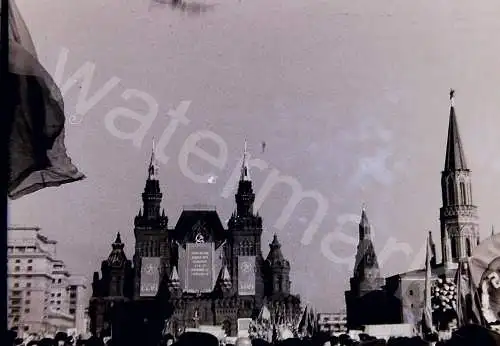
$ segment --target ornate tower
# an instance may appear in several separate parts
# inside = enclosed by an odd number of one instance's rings
[[[380,271],[371,235],[371,227],[367,217],[365,208],[363,208],[359,225],[359,241],[356,256],[353,276],[350,281],[351,283],[351,291],[360,297],[372,291],[381,289],[384,283],[383,277],[381,279]]]
[[[281,250],[281,245],[278,240],[277,235],[275,234],[271,243],[269,244],[270,250],[265,262],[266,270],[266,296],[271,296],[283,294],[286,295],[290,294],[290,263],[284,257]]]
[[[99,278],[99,272],[94,272],[92,287],[92,296],[89,303],[89,314],[91,318],[91,331],[97,335],[109,335],[113,317],[112,306],[132,298],[133,292],[133,273],[131,261],[127,259],[124,250],[124,245],[121,240],[120,233],[118,233],[116,239],[112,245],[112,250],[107,260],[103,261],[101,265],[102,278]]]
[[[254,214],[253,207],[255,196],[253,190],[248,161],[247,143],[245,142],[240,178],[238,184],[238,189],[235,196],[236,206],[236,211],[229,220],[228,225],[228,230],[230,234],[230,239],[229,254],[225,257],[231,259],[229,266],[230,276],[232,280],[232,286],[233,293],[237,293],[238,287],[238,256],[256,256],[256,281],[255,288],[257,297],[262,297],[264,292],[261,268],[263,264],[263,260],[261,246],[262,224],[262,219],[258,214]]]
[[[348,328],[355,329],[361,326],[369,324],[376,324],[395,323],[392,319],[393,310],[395,309],[389,298],[391,295],[384,290],[385,280],[381,277],[378,262],[372,240],[371,227],[366,214],[365,208],[363,208],[359,225],[359,241],[355,261],[353,276],[350,280],[350,290],[345,292],[345,297],[347,313],[347,320]]]
[[[134,221],[134,232],[136,241],[135,246],[134,260],[135,278],[135,287],[134,294],[137,298],[140,293],[141,259],[144,257],[159,257],[161,260],[161,276],[165,269],[168,274],[170,270],[171,249],[168,237],[168,218],[165,214],[165,210],[160,211],[162,196],[159,180],[159,169],[155,154],[155,144],[153,140],[153,147],[148,168],[148,174],[144,190],[142,194],[143,207],[140,210]]]
[[[470,171],[467,166],[456,119],[454,101],[454,91],[450,90],[450,111],[448,133],[444,169],[441,175],[441,179],[442,199],[443,203],[440,212],[442,255],[444,264],[457,263],[458,261],[471,255],[471,251],[479,242],[479,231],[477,211],[477,207],[473,204]]]

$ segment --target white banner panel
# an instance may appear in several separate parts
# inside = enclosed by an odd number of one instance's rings
[[[188,243],[186,249],[186,257],[187,261],[186,272],[186,287],[188,292],[200,292],[202,293],[211,292],[213,287],[213,271],[214,265],[213,261],[214,253],[214,243]]]
[[[238,256],[238,293],[240,296],[251,295],[255,295],[256,268],[256,256]]]
[[[159,257],[143,257],[141,260],[141,276],[140,297],[151,297],[156,296],[159,287],[160,279],[160,266],[161,262]]]

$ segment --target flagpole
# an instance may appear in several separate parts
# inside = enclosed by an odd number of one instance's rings
[[[12,123],[12,117],[9,100],[10,98],[8,85],[9,57],[9,20],[9,0],[1,0],[0,29],[0,107],[2,122],[2,136],[3,141],[1,157],[5,158],[5,162],[2,166],[2,199],[1,212],[2,216],[1,223],[0,250],[3,255],[0,266],[1,266],[0,276],[2,277],[2,282],[0,295],[4,301],[1,306],[7,307],[7,243],[8,217],[8,185],[10,174],[10,158],[9,151],[10,135]],[[7,318],[7,313],[1,313],[1,333],[4,337],[8,327]]]

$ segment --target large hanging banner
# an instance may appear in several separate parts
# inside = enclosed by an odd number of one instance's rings
[[[140,297],[151,297],[156,296],[159,287],[160,279],[160,257],[143,257],[141,260],[141,269],[140,292]]]
[[[204,293],[211,292],[213,287],[214,249],[214,243],[188,243],[186,249],[186,257],[187,261],[186,270],[186,292],[195,292]]]
[[[482,242],[472,251],[472,255],[469,260],[470,272],[474,283],[481,293],[481,307],[483,315],[489,324],[500,320],[500,234],[496,234],[487,239]]]
[[[238,256],[238,294],[241,296],[251,295],[255,295],[256,268],[255,264],[256,262],[256,256]]]

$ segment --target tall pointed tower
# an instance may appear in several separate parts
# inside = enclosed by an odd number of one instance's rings
[[[240,177],[238,184],[238,189],[235,196],[236,210],[230,218],[228,224],[228,230],[230,234],[230,244],[229,249],[230,253],[226,258],[232,259],[229,264],[232,282],[232,289],[235,294],[238,290],[238,266],[239,256],[255,256],[256,283],[255,284],[256,297],[261,297],[264,293],[264,289],[262,277],[262,270],[263,260],[261,246],[262,224],[262,219],[259,215],[254,213],[253,206],[255,195],[253,190],[248,161],[249,157],[246,140],[245,142]]]
[[[134,260],[135,278],[135,297],[140,296],[140,283],[142,258],[147,257],[161,258],[160,274],[161,276],[166,268],[168,276],[170,269],[171,249],[168,237],[168,218],[165,214],[164,210],[160,211],[162,199],[162,193],[160,189],[159,174],[159,167],[156,158],[155,145],[154,140],[147,173],[147,177],[142,197],[143,206],[140,210],[134,221],[134,232],[136,241],[135,246]]]
[[[351,279],[351,290],[358,292],[359,296],[362,296],[374,290],[378,290],[384,285],[383,278],[381,278],[380,271],[375,251],[372,240],[371,231],[371,227],[364,207],[363,206],[359,227],[359,244],[358,244],[353,276]]]
[[[378,324],[391,323],[391,312],[392,307],[389,303],[386,292],[383,288],[385,281],[381,276],[377,258],[372,240],[371,227],[364,207],[363,206],[359,227],[359,241],[356,254],[353,275],[350,280],[350,290],[345,292],[345,297],[347,313],[347,323],[349,328],[354,329],[367,324]]]
[[[477,211],[477,207],[473,204],[470,171],[467,166],[460,136],[455,112],[454,97],[454,91],[450,90],[450,111],[448,133],[444,169],[441,175],[442,205],[440,212],[441,237],[442,249],[442,258],[444,264],[458,263],[458,261],[471,255],[471,251],[479,242],[479,231]]]

